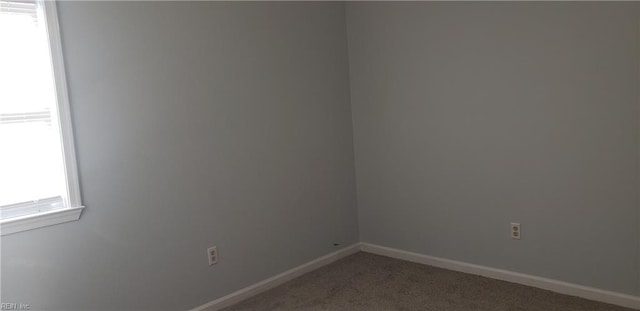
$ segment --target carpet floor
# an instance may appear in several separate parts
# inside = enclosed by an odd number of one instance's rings
[[[633,309],[624,308],[560,294],[527,286],[472,275],[360,252],[314,271],[223,310],[226,311],[255,310],[364,310],[368,311],[383,310],[470,311],[516,311],[520,310],[553,311],[629,311]]]

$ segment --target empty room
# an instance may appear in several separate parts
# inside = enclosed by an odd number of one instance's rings
[[[640,311],[640,2],[564,2],[236,1],[80,1],[0,0],[0,310],[77,311],[353,310],[504,311]]]

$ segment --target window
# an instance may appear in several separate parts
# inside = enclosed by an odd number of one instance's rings
[[[7,234],[79,219],[82,209],[80,197],[69,109],[55,2],[38,0],[0,0],[0,234]]]

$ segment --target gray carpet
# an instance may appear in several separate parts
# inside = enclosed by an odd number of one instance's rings
[[[402,310],[464,311],[536,310],[545,311],[629,311],[629,309],[559,294],[535,288],[398,260],[361,252],[309,273],[275,288],[225,309],[226,311],[239,310]]]

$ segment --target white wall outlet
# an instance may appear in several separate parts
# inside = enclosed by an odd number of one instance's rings
[[[218,262],[218,255],[217,246],[213,246],[207,249],[207,253],[209,264],[210,267]]]
[[[511,223],[511,235],[512,239],[515,239],[520,240],[522,235],[520,223]]]

